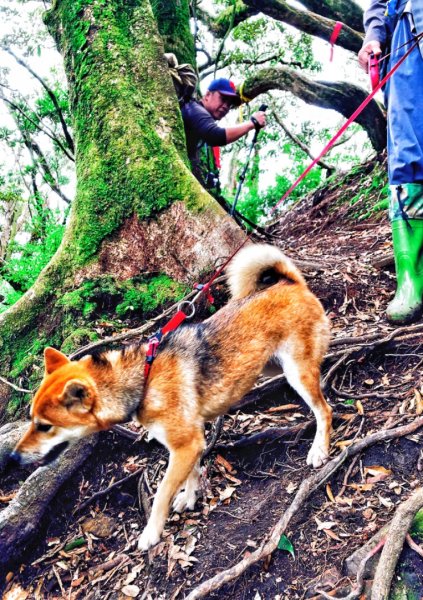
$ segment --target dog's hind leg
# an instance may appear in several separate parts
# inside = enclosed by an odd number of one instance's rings
[[[200,460],[196,464],[182,487],[184,488],[175,498],[173,504],[173,510],[179,513],[185,510],[193,510],[194,508],[200,483]]]
[[[294,351],[289,351],[286,347],[278,352],[278,356],[282,363],[285,375],[289,383],[308,405],[312,410],[316,419],[316,434],[310,450],[307,457],[307,464],[311,465],[316,468],[324,464],[327,460],[329,456],[330,435],[332,422],[332,410],[326,401],[321,390],[320,379],[320,365],[314,360],[310,360],[303,351],[298,352],[298,345]]]
[[[177,492],[189,478],[192,471],[195,467],[200,458],[205,446],[203,431],[193,431],[189,432],[185,431],[185,438],[187,441],[181,445],[172,444],[170,440],[167,440],[170,454],[168,466],[164,478],[160,484],[153,503],[152,510],[149,520],[138,541],[138,548],[141,550],[146,550],[156,544],[159,540],[169,513],[170,503]]]

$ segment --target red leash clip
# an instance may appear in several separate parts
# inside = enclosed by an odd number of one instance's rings
[[[375,54],[371,52],[369,59],[369,67],[368,67],[370,79],[372,90],[373,90],[379,85],[380,79],[379,61]]]

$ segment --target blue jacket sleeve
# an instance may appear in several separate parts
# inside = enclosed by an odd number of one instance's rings
[[[222,146],[226,144],[226,132],[224,128],[218,126],[212,117],[205,108],[196,103],[191,105],[183,114],[185,129],[189,132],[195,132],[195,136],[211,146]]]
[[[383,47],[386,43],[387,39],[387,24],[385,14],[387,4],[386,0],[371,0],[370,7],[364,12],[364,28],[366,33],[363,45],[370,41],[378,41]]]

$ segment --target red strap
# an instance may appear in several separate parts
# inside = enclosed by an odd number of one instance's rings
[[[215,145],[212,149],[214,159],[215,167],[218,169],[222,168],[221,167],[221,162],[220,147],[216,146]]]
[[[420,37],[415,42],[365,99],[323,149],[320,153],[310,164],[290,187],[276,204],[269,212],[269,216],[273,214],[278,207],[291,193],[341,136],[350,125],[372,100],[377,93],[385,84],[401,65],[412,51],[419,43]],[[208,293],[211,286],[215,279],[221,274],[232,259],[244,246],[252,236],[254,232],[251,232],[235,250],[224,263],[213,275],[200,291],[201,294]],[[170,321],[164,327],[161,331],[166,333],[174,329],[185,320],[186,316],[182,311],[178,311]],[[146,363],[145,368],[145,377],[144,382],[145,384],[151,364]]]
[[[178,311],[166,325],[161,330],[162,334],[165,334],[175,329],[185,320],[187,316],[182,310],[178,310]]]
[[[369,58],[368,68],[372,91],[376,88],[380,81],[380,77],[379,62],[378,58],[372,53]]]
[[[270,216],[277,208],[291,193],[310,171],[321,159],[326,152],[332,147],[350,125],[371,101],[380,89],[384,86],[387,81],[397,70],[412,51],[418,44],[420,40],[417,40],[380,82],[374,89],[365,99],[323,149],[285,193],[282,197],[269,213]]]
[[[343,25],[343,23],[339,21],[337,21],[332,32],[329,42],[331,46],[330,55],[330,62],[334,61],[333,60],[334,52],[334,46],[338,38],[338,37]]]

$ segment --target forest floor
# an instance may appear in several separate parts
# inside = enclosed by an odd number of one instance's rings
[[[157,442],[130,441],[113,432],[103,433],[91,457],[62,488],[42,522],[38,542],[29,547],[23,562],[8,574],[3,596],[6,600],[32,598],[173,599],[186,597],[200,582],[232,566],[255,551],[291,503],[301,483],[312,473],[305,460],[314,431],[309,411],[297,395],[282,380],[254,401],[224,417],[223,430],[204,462],[204,491],[193,512],[171,516],[161,543],[146,556],[133,547],[145,523],[139,500],[152,495],[166,467],[167,453]],[[394,264],[383,267],[374,266],[391,251],[390,227],[384,211],[363,219],[367,203],[374,204],[382,190],[371,187],[376,178],[372,172],[361,172],[346,179],[343,185],[309,197],[271,229],[276,241],[287,254],[308,266],[303,269],[309,284],[331,317],[333,339],[356,338],[373,342],[345,354],[342,361],[328,360],[324,367],[325,392],[336,414],[330,456],[337,456],[350,442],[379,430],[410,422],[423,412],[423,330],[377,344],[395,330],[385,319],[384,310],[395,289]],[[240,599],[279,599],[322,598],[317,591],[322,588],[340,597],[354,578],[346,575],[345,560],[393,517],[396,508],[422,483],[422,433],[375,445],[345,463],[316,491],[293,517],[286,530],[283,546],[207,597]],[[423,598],[423,559],[408,547],[403,552],[396,582],[411,581],[416,596],[396,596]],[[0,484],[0,502],[14,493],[28,470],[8,471]],[[87,498],[125,477],[125,482],[86,504]],[[137,486],[138,476],[127,477],[142,468],[141,486]]]

